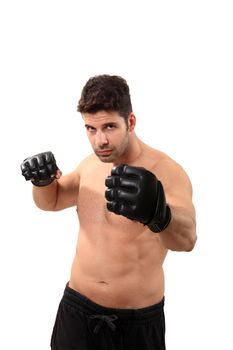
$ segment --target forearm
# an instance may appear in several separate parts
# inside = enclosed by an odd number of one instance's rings
[[[58,184],[56,178],[52,183],[46,186],[38,187],[40,186],[35,186],[33,185],[32,193],[33,195],[33,199],[35,203],[40,209],[48,211],[52,211],[55,210],[57,200],[58,190]]]
[[[183,208],[171,208],[172,218],[169,224],[166,229],[159,234],[162,242],[166,248],[175,251],[191,251],[194,247],[197,239],[196,232],[196,226],[195,215]]]

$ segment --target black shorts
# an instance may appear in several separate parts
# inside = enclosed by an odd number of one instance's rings
[[[66,286],[63,297],[59,305],[51,340],[51,349],[54,350],[153,350],[165,350],[165,335],[164,298],[159,304],[139,309],[118,309],[103,307],[93,302],[81,294]]]

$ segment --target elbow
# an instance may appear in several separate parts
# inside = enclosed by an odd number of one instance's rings
[[[191,252],[194,248],[197,240],[197,236],[195,231],[191,236],[187,239],[184,251],[187,252]]]
[[[196,244],[197,239],[196,228],[196,220],[194,219],[193,218],[192,223],[187,231],[186,236],[186,242],[184,251],[189,252],[191,252],[194,248]]]

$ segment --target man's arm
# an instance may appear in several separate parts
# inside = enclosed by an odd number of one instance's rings
[[[105,194],[108,210],[115,213],[140,222],[145,225],[150,229],[152,234],[158,234],[162,242],[167,249],[182,251],[188,251],[192,250],[196,242],[195,219],[195,211],[192,202],[192,188],[188,177],[182,168],[176,163],[167,157],[166,159],[162,160],[150,171],[142,167],[134,167],[123,164],[113,168],[111,172],[111,176],[107,177],[105,184],[107,187]]]
[[[57,211],[71,207],[77,205],[77,200],[79,188],[79,175],[78,170],[76,170],[69,174],[62,176],[58,179],[55,179],[52,183],[48,185],[43,187],[33,186],[33,198],[35,203],[40,209],[48,211]]]
[[[178,207],[171,208],[172,218],[170,223],[165,230],[160,233],[160,238],[164,246],[168,249],[175,251],[191,251],[194,247],[197,239],[196,232],[196,224],[195,220],[194,215],[187,211],[186,208]]]
[[[160,162],[157,166],[155,170],[156,175],[160,180],[162,182],[166,198],[166,201],[170,208],[171,212],[171,221],[164,231],[160,232],[159,235],[164,246],[168,249],[176,251],[191,251],[194,247],[197,239],[196,230],[196,222],[195,209],[192,200],[192,185],[187,175],[180,165],[168,159]]]

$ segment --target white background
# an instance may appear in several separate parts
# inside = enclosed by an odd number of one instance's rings
[[[43,212],[35,207],[31,197],[31,184],[25,182],[20,172],[20,163],[28,156],[47,150],[52,150],[63,173],[71,171],[91,150],[87,140],[80,115],[75,111],[82,87],[90,76],[105,73],[122,75],[129,83],[135,113],[137,117],[137,133],[146,143],[169,154],[185,168],[193,183],[195,204],[197,212],[198,241],[193,253],[170,253],[164,266],[166,275],[167,350],[233,349],[232,330],[232,206],[232,126],[233,66],[232,35],[233,31],[231,1],[184,0],[170,1],[114,1],[6,0],[0,2],[0,100],[1,183],[0,258],[0,348],[4,350],[22,349],[44,350],[49,349],[50,337],[59,301],[68,278],[75,249],[78,227],[75,208],[56,213]]]

